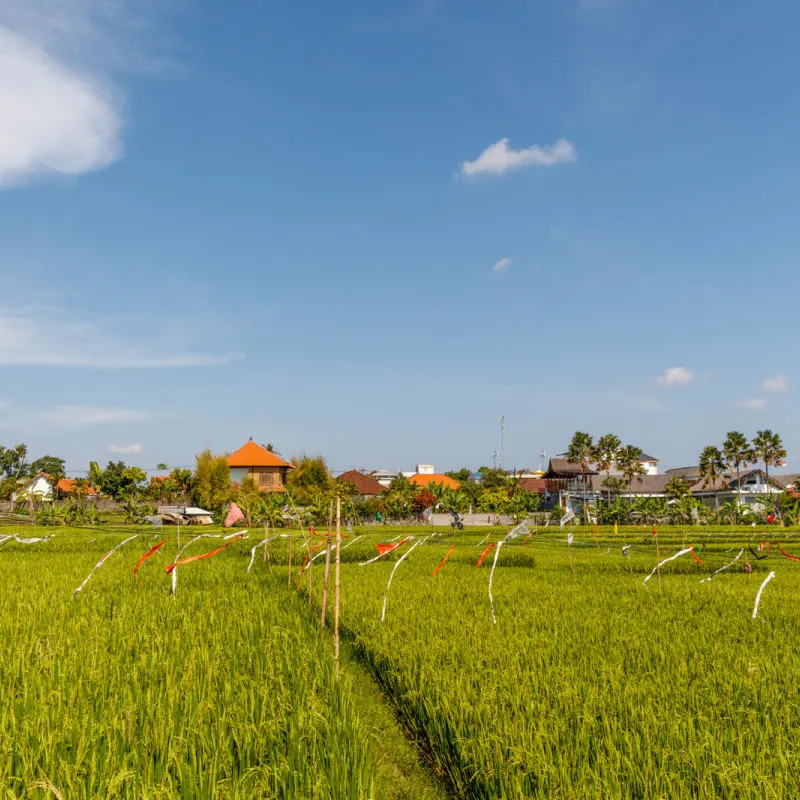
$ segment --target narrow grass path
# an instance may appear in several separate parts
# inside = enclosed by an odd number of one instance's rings
[[[433,777],[420,761],[420,754],[415,744],[406,737],[404,730],[394,713],[388,700],[365,666],[359,662],[350,644],[343,637],[341,669],[346,671],[358,698],[359,714],[372,731],[375,762],[375,800],[443,800],[449,796],[442,784]]]

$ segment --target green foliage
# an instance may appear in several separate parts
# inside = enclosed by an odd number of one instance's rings
[[[450,477],[458,481],[463,484],[471,479],[472,471],[467,467],[463,467],[457,470],[444,473]]]
[[[32,462],[28,471],[31,476],[36,475],[43,472],[51,476],[55,480],[62,479],[65,475],[65,460],[49,455],[45,455]]]
[[[324,495],[333,489],[334,480],[330,474],[323,456],[303,456],[292,461],[296,469],[290,471],[286,483],[287,489],[291,494],[295,502],[302,505],[313,500],[320,495]]]
[[[16,479],[24,477],[28,474],[27,463],[27,445],[20,443],[12,447],[6,447],[0,446],[0,473],[7,478],[14,478]]]
[[[90,475],[89,482],[95,486],[95,481],[99,481],[99,488],[102,493],[118,501],[123,498],[135,495],[141,491],[147,476],[140,468],[133,466],[128,466],[121,460],[117,462],[109,462],[104,470],[99,473],[90,466]]]
[[[193,491],[194,502],[200,507],[213,512],[221,513],[230,502],[233,495],[230,477],[230,471],[224,456],[214,456],[209,449],[197,455]]]

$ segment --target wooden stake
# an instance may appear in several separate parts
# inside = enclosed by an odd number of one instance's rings
[[[338,680],[339,666],[339,653],[340,649],[339,634],[340,594],[340,573],[341,551],[341,498],[337,496],[336,513],[336,545],[335,564],[334,587],[334,652],[336,676]]]
[[[332,548],[332,537],[329,535],[327,540],[326,551],[325,565],[323,581],[321,612],[321,627],[325,629],[326,623],[326,617],[328,593],[330,567]]]
[[[656,542],[657,556],[657,563],[660,565],[661,561],[660,554],[659,539],[658,541],[657,527],[654,527],[654,534]],[[661,578],[660,567],[659,565],[658,572],[658,583],[659,591],[661,588]]]
[[[178,524],[177,529],[177,541],[178,549],[180,549],[181,545],[180,528],[180,524]]]
[[[307,545],[308,571],[308,604],[312,605],[312,579],[313,557],[313,536],[309,536]]]
[[[292,577],[292,552],[293,532],[290,528],[289,537],[288,564],[288,586],[291,587]]]

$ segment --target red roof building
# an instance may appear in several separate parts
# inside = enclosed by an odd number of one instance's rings
[[[444,474],[428,473],[417,473],[407,478],[411,484],[419,487],[426,488],[430,485],[433,484],[456,490],[460,488],[460,483],[456,480]]]
[[[337,481],[352,485],[355,489],[358,496],[363,497],[373,497],[382,493],[386,488],[376,480],[370,476],[354,470],[350,470],[337,477]]]

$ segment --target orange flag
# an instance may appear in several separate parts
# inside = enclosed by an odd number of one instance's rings
[[[480,567],[487,556],[496,545],[496,543],[492,543],[482,552],[477,563],[476,564],[476,568]]]
[[[434,570],[431,575],[433,576],[437,575],[439,571],[443,568],[456,546],[457,545],[451,545],[448,552],[438,566]]]
[[[150,557],[162,547],[166,542],[166,538],[153,547],[146,553],[140,558],[135,566],[133,573],[134,581],[136,578],[137,573],[144,561]]]
[[[165,571],[169,575],[178,566],[213,557],[241,538],[243,534],[239,534],[233,538],[224,545],[210,552],[182,559],[166,567]]]

